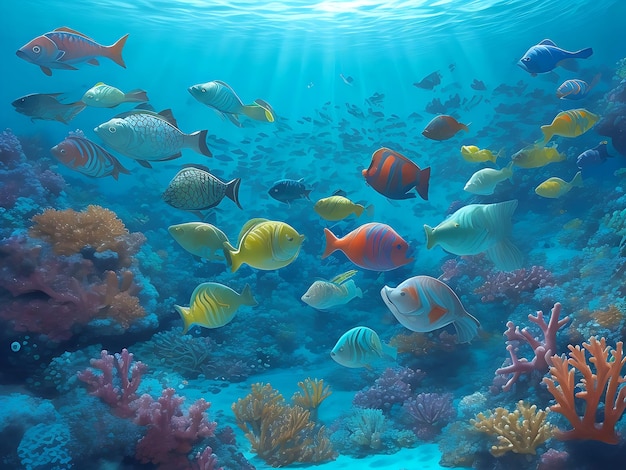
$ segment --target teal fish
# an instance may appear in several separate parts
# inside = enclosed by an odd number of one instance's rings
[[[180,131],[170,109],[156,113],[140,105],[132,111],[121,114],[95,128],[94,132],[108,145],[116,151],[128,157],[135,159],[143,166],[151,168],[149,161],[160,161],[171,160],[182,156],[181,148],[190,148],[198,153],[211,157],[211,152],[206,144],[207,130],[197,131],[191,134],[186,134]]]
[[[275,118],[274,112],[269,104],[263,100],[259,99],[255,100],[252,104],[245,105],[232,88],[224,82],[218,80],[205,83],[193,85],[187,89],[193,97],[201,103],[214,109],[221,115],[227,118],[238,127],[242,127],[237,116],[242,114],[254,120],[265,122],[274,122]]]
[[[331,357],[339,364],[351,368],[370,367],[373,362],[386,358],[395,360],[397,355],[397,349],[382,343],[377,333],[368,327],[360,326],[352,329],[343,334],[337,342],[331,352]]]

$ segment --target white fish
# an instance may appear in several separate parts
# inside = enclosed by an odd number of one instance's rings
[[[120,90],[119,89],[101,82],[99,82],[86,92],[81,99],[82,102],[91,107],[106,108],[110,108],[115,107],[124,102],[146,102],[148,99],[146,91],[139,89],[135,89],[125,93]]]
[[[173,238],[187,251],[196,256],[202,258],[212,261],[222,261],[226,258],[217,253],[223,253],[223,243],[228,241],[227,236],[218,228],[210,224],[201,222],[188,222],[169,226],[168,231]]]
[[[387,358],[395,360],[397,355],[397,349],[382,343],[377,333],[368,327],[360,326],[352,329],[343,334],[337,342],[331,352],[331,357],[339,364],[351,368],[370,367],[373,362]]]
[[[497,268],[504,271],[511,271],[521,267],[523,260],[522,253],[509,239],[512,227],[511,217],[518,204],[517,199],[505,202],[490,204],[472,204],[462,207],[434,228],[424,225],[427,242],[427,250],[439,244],[445,250],[456,255],[473,255],[484,252]]]
[[[428,276],[415,276],[404,281],[394,289],[384,285],[381,291],[381,296],[384,302],[399,322],[405,327],[412,331],[419,332],[429,332],[444,327],[452,322],[457,332],[457,343],[465,343],[470,341],[476,336],[479,325],[478,320],[466,311],[457,295],[447,284],[435,278]]]
[[[353,270],[340,275],[329,281],[323,280],[316,280],[301,298],[303,302],[316,309],[323,310],[333,307],[345,304],[356,297],[362,298],[363,294],[360,288],[356,286],[353,280],[348,278],[357,272]]]
[[[484,168],[475,172],[470,178],[465,185],[464,190],[473,194],[482,195],[492,195],[495,189],[498,184],[506,179],[511,179],[513,172],[513,162],[511,161],[507,166],[501,169]]]

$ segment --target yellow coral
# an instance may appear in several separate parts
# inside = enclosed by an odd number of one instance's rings
[[[481,431],[497,437],[498,443],[491,448],[492,455],[499,457],[510,451],[522,454],[536,454],[536,447],[547,441],[553,434],[553,429],[551,425],[545,422],[548,409],[537,411],[536,405],[528,406],[520,399],[514,412],[510,412],[506,409],[499,407],[492,412],[488,410],[487,414],[479,413],[475,419],[470,420],[471,424]]]
[[[306,378],[305,380],[298,383],[298,387],[302,390],[302,393],[296,392],[292,397],[292,403],[310,411],[313,420],[317,420],[317,410],[320,404],[332,393],[329,386],[325,386],[323,379],[316,379]]]
[[[133,321],[146,315],[145,309],[141,306],[138,298],[129,291],[139,290],[138,286],[133,283],[133,274],[129,271],[123,271],[120,281],[114,271],[107,271],[105,274],[105,281],[102,287],[105,291],[102,295],[102,302],[103,306],[100,311],[101,316],[114,319],[126,330]]]
[[[252,385],[252,393],[232,404],[232,409],[235,415],[237,424],[251,443],[253,451],[261,458],[274,467],[286,466],[294,462],[319,462],[332,459],[336,457],[323,426],[316,428],[315,423],[311,421],[309,411],[299,406],[292,406],[286,405],[283,396],[268,384],[257,383]]]
[[[396,348],[398,353],[411,353],[417,356],[426,355],[435,345],[425,334],[417,332],[413,332],[409,334],[398,334],[392,337],[389,343],[392,346]]]

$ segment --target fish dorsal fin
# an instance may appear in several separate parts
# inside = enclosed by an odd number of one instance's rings
[[[178,126],[175,118],[174,118],[172,110],[168,108],[158,113],[158,115],[165,119],[167,121],[174,126],[178,128]]]
[[[133,110],[149,111],[156,112],[155,108],[149,103],[141,103],[134,107]]]
[[[239,234],[238,239],[237,245],[239,246],[241,243],[241,241],[248,232],[256,226],[261,223],[268,221],[268,219],[262,218],[253,218],[244,224]]]
[[[99,82],[95,84],[94,87],[96,87],[106,85],[104,82]]]
[[[355,275],[358,271],[356,270],[350,270],[348,271],[343,273],[336,276],[330,280],[330,282],[339,285],[343,284],[344,282],[348,280]]]
[[[189,164],[187,164],[183,165],[183,169],[188,168],[190,168],[202,170],[208,172],[210,172],[210,169],[206,166],[201,164],[191,163]]]
[[[54,31],[71,33],[71,34],[75,34],[90,40],[93,41],[93,39],[78,31],[72,29],[68,27],[63,26],[63,27],[56,28]]]
[[[543,45],[552,46],[556,47],[556,45],[552,40],[548,39],[543,39],[539,44],[539,45]]]
[[[242,106],[244,105],[243,102],[231,86],[224,82],[220,80],[215,80],[214,82],[223,86],[229,90],[235,97]]]

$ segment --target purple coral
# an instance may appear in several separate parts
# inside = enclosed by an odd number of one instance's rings
[[[141,362],[133,362],[133,354],[126,349],[121,352],[111,356],[106,350],[101,350],[101,357],[90,361],[92,367],[100,370],[102,374],[95,374],[92,369],[86,369],[78,374],[78,378],[87,384],[90,394],[98,397],[112,408],[114,414],[120,417],[129,418],[135,415],[135,408],[130,404],[138,398],[136,391],[140,383],[141,377],[147,370],[147,366]]]
[[[482,285],[475,290],[475,293],[481,294],[481,302],[490,302],[500,299],[518,299],[521,294],[525,292],[531,292],[538,288],[554,285],[554,280],[551,273],[541,266],[533,266],[528,270],[524,268],[508,272],[498,272],[489,274]]]
[[[561,310],[561,304],[557,302],[552,308],[549,323],[545,322],[542,310],[538,311],[536,316],[528,314],[528,320],[538,326],[542,331],[544,338],[543,343],[534,337],[526,328],[520,329],[511,321],[507,322],[507,329],[504,334],[507,339],[507,349],[511,358],[511,364],[496,370],[495,374],[513,374],[502,388],[505,392],[509,390],[522,374],[528,374],[536,370],[542,373],[548,372],[550,364],[550,357],[557,353],[556,336],[559,329],[569,322],[569,315],[559,321]],[[527,343],[532,349],[535,357],[530,361],[525,358],[517,358],[517,346],[522,343]]]
[[[413,393],[412,387],[415,387],[424,377],[425,373],[420,370],[413,370],[406,367],[400,368],[387,368],[380,377],[376,380],[374,385],[357,393],[352,401],[354,405],[361,408],[376,408],[388,413],[395,404],[402,405]]]
[[[445,426],[456,417],[456,411],[452,405],[453,398],[452,394],[448,393],[441,394],[435,393],[421,393],[403,403],[403,410],[406,416],[410,421],[410,426],[414,433],[422,440],[432,440],[440,431]]]

